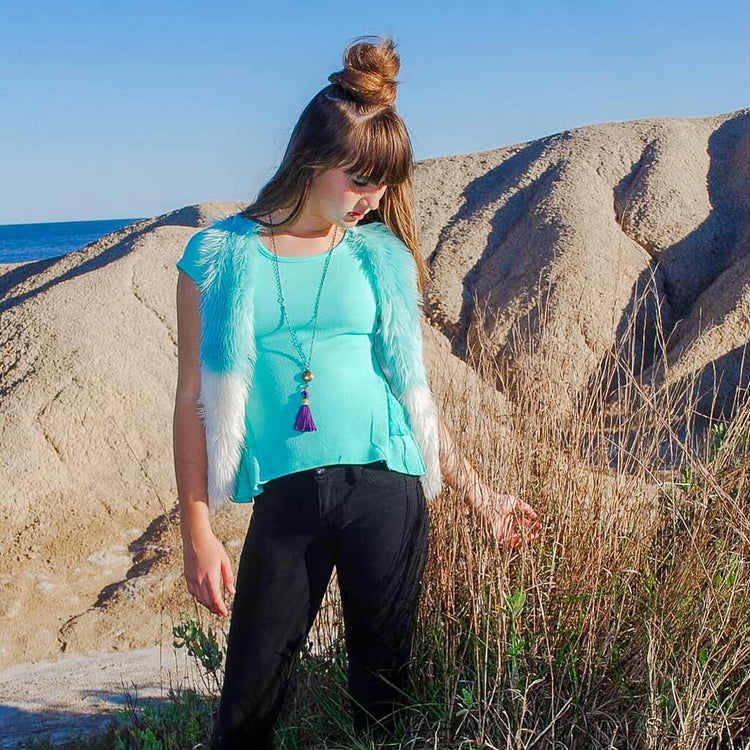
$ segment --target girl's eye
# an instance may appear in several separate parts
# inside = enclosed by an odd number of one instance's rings
[[[368,178],[352,176],[352,182],[359,187],[364,187],[371,182]]]

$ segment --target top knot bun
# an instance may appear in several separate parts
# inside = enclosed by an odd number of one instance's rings
[[[400,61],[395,49],[395,45],[391,37],[360,37],[359,40],[372,39],[376,41],[357,41],[347,47],[344,53],[344,70],[331,74],[327,79],[344,89],[352,99],[364,103],[379,106],[393,105],[396,99],[396,77],[400,68]]]

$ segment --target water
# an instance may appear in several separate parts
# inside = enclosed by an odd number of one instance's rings
[[[140,218],[24,224],[0,225],[0,263],[13,263],[47,259],[62,256],[79,249],[109,233],[120,229],[145,217]]]

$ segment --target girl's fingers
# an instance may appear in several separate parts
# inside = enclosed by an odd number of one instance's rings
[[[228,610],[218,588],[211,587],[211,611],[217,614],[224,616],[228,616]]]
[[[485,510],[480,514],[488,523],[497,542],[515,549],[523,543],[532,541],[536,536],[533,532],[538,531],[542,526],[537,513],[528,503],[509,495],[499,495],[499,503],[492,509]],[[521,528],[528,531],[524,534],[519,533]]]
[[[231,563],[228,557],[223,557],[222,560],[221,569],[225,588],[229,594],[233,595],[236,593],[235,589],[233,572],[232,571]]]
[[[218,587],[213,585],[208,578],[203,583],[200,593],[199,601],[214,614],[219,614],[223,616],[228,615],[228,611],[222,597]]]
[[[519,499],[517,505],[517,510],[523,513],[527,517],[531,518],[534,520],[538,520],[538,513],[527,503]]]
[[[538,523],[537,519],[526,517],[525,516],[518,519],[519,524],[526,527],[531,528],[535,527]]]

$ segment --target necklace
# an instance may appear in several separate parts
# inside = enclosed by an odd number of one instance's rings
[[[319,300],[337,236],[338,227],[335,228],[331,246],[328,251],[315,300],[313,318],[313,328],[309,355],[306,357],[288,317],[284,300],[279,269],[278,257],[275,245],[275,238],[272,225],[271,228],[271,237],[274,254],[274,269],[278,295],[277,299],[279,303],[293,343],[305,368],[301,374],[302,381],[301,392],[302,403],[296,416],[294,429],[303,432],[316,430],[309,404],[309,386],[314,378],[314,374],[310,366],[317,323]]]

